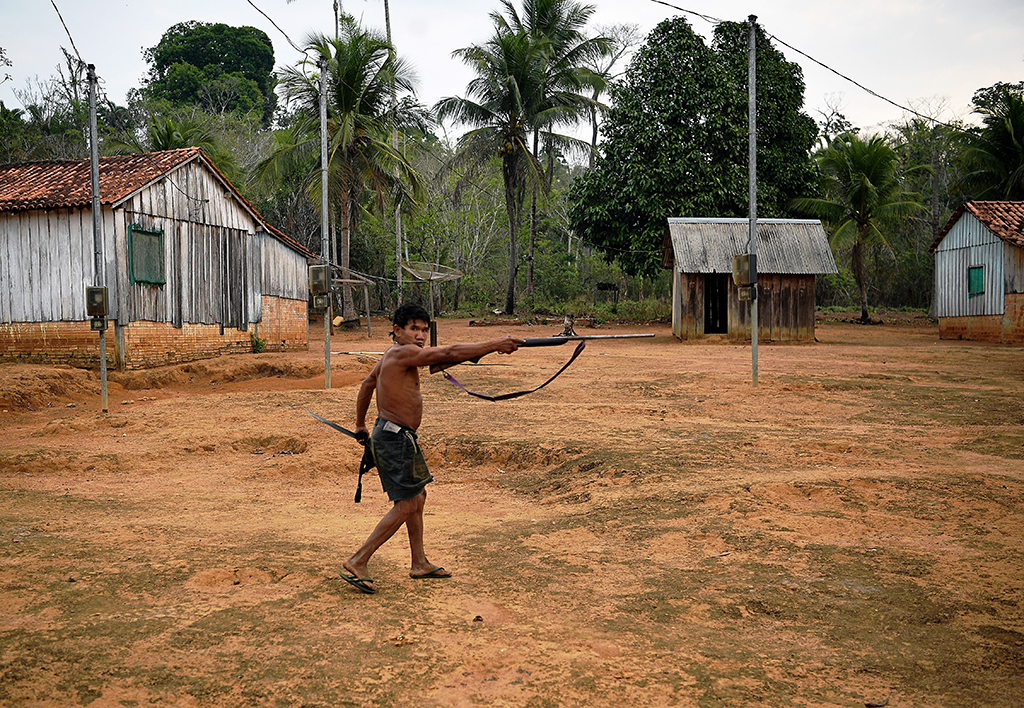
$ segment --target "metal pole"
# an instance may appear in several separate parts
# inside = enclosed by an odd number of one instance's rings
[[[327,81],[328,61],[326,57],[321,57],[319,62],[320,76],[319,108],[320,114],[321,154],[321,227],[322,231],[321,246],[321,262],[327,266],[327,284],[328,302],[324,315],[325,373],[325,389],[331,389],[331,366],[330,327],[333,301],[331,283],[331,272],[328,254],[328,134],[327,125]]]
[[[752,383],[755,388],[758,384],[758,291],[756,273],[757,235],[757,187],[756,154],[757,143],[756,118],[756,16],[749,15],[750,29],[748,47],[748,104],[749,158],[749,219],[748,252],[751,256],[751,266],[753,283],[751,294],[752,362]]]
[[[89,84],[89,116],[90,162],[94,255],[94,286],[101,287],[105,286],[105,272],[103,250],[102,221],[99,179],[96,94],[98,81],[94,65],[90,64],[87,67],[87,77]],[[101,408],[104,413],[108,412],[106,329],[99,331],[99,347],[101,390]]]

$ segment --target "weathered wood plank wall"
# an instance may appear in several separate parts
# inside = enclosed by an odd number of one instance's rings
[[[758,329],[759,341],[804,341],[814,339],[815,294],[815,275],[794,275],[758,274]],[[738,290],[730,284],[729,299],[729,338],[734,339],[751,339],[751,323],[749,301],[739,301]]]
[[[59,209],[48,211],[29,211],[10,214],[0,220],[0,322],[79,321],[86,319],[85,304],[85,287],[94,284],[93,238],[91,213],[80,210]],[[117,279],[112,260],[114,215],[109,209],[104,209],[102,216],[104,238],[108,245],[104,248],[106,284],[111,293],[117,293]]]
[[[249,323],[262,321],[262,295],[306,301],[306,258],[262,230],[262,226],[198,161],[184,165],[103,214],[105,271],[110,303],[110,318],[122,323],[141,320],[167,322],[180,329],[184,323],[215,324],[246,329]],[[94,284],[92,218],[89,209],[64,209],[48,211],[27,211],[0,217],[0,322],[85,321],[85,286]],[[166,283],[162,285],[128,282],[128,241],[130,224],[164,232]]]

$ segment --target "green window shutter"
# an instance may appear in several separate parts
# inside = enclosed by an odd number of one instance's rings
[[[985,291],[984,284],[984,266],[973,266],[968,268],[968,291],[969,297],[973,297],[983,295]]]
[[[129,226],[128,242],[131,283],[166,284],[165,266],[164,230],[147,230],[133,224]]]

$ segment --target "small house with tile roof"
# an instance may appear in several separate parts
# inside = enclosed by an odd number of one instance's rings
[[[739,290],[732,280],[732,257],[748,252],[749,220],[740,218],[669,218],[662,249],[662,267],[672,270],[672,329],[675,336],[683,340],[698,339],[714,334],[741,341],[751,339],[750,302],[740,300]],[[838,272],[824,229],[819,220],[759,219],[757,223],[758,337],[760,341],[813,341],[815,329],[815,279],[817,274],[834,274]]]
[[[930,250],[935,254],[935,309],[939,322],[940,338],[994,341],[1008,343],[1024,343],[1024,201],[972,201],[960,206],[937,236]]]
[[[308,348],[307,263],[315,254],[266,222],[199,148],[99,158],[103,283],[108,291],[107,353],[118,368],[140,368],[194,360],[229,352],[252,351],[257,337],[269,351]],[[97,285],[89,160],[63,160],[0,165],[0,358],[94,364],[99,357],[99,335],[91,330],[86,308],[86,287]]]

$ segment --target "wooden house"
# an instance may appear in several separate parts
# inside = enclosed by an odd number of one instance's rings
[[[1024,343],[1024,201],[975,201],[961,205],[940,232],[930,249],[935,255],[935,312],[939,320],[940,338],[982,340],[1009,343]]]
[[[732,257],[748,251],[749,223],[747,219],[721,218],[670,218],[666,229],[662,253],[662,266],[673,271],[672,290],[672,331],[679,339],[695,339],[716,333],[737,340],[751,340],[750,302],[739,299],[739,291],[732,279]],[[815,298],[815,275],[838,273],[827,238],[819,220],[760,219],[757,224],[758,316],[758,341],[798,341],[814,339]]]
[[[262,340],[269,351],[308,348],[307,304],[308,290],[307,262],[314,254],[265,222],[198,147],[179,150],[100,158],[100,171],[103,283],[108,289],[107,353],[118,368],[138,368],[192,360],[235,351],[252,351],[255,340]],[[91,331],[86,309],[86,286],[97,286],[89,160],[35,162],[0,166],[0,358],[92,364],[98,362],[99,334]]]

